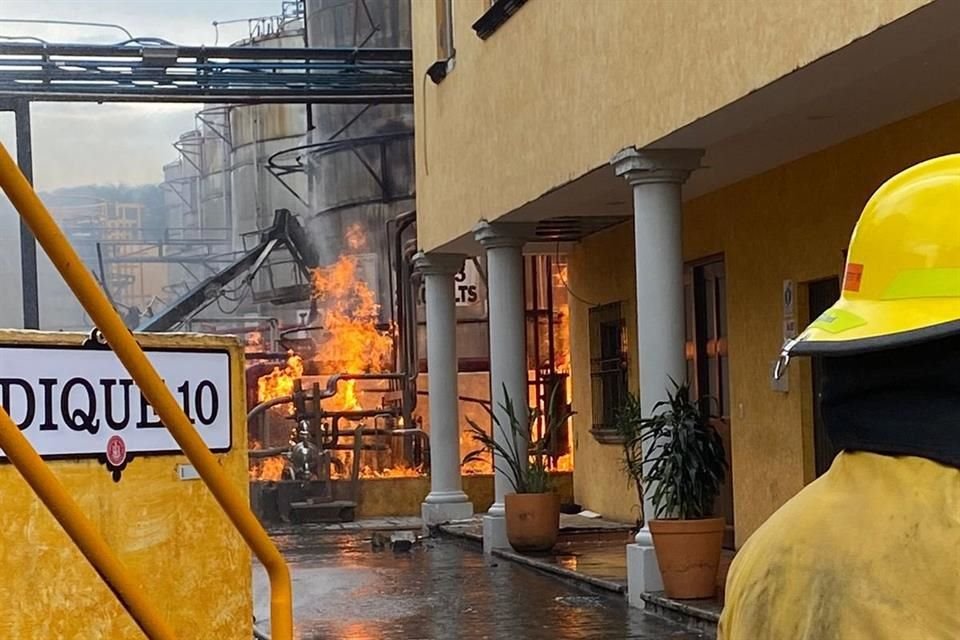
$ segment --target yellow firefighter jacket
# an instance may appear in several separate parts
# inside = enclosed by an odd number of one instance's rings
[[[960,470],[917,457],[894,457],[861,452],[838,454],[829,471],[790,500],[750,537],[734,560],[727,581],[725,606],[719,625],[719,640],[960,640]]]

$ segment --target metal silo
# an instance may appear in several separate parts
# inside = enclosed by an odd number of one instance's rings
[[[230,107],[230,127],[229,132],[232,193],[232,219],[234,236],[238,238],[243,234],[268,227],[272,222],[275,209],[285,208],[296,214],[305,215],[307,194],[306,179],[302,174],[286,176],[282,181],[269,170],[269,159],[278,152],[301,144],[306,128],[306,107],[301,104],[264,104]],[[295,13],[251,25],[251,37],[232,45],[237,46],[280,48],[299,48],[305,45],[302,15]]]
[[[413,105],[316,104],[312,106],[312,128],[307,135],[306,167],[310,182],[310,212],[306,223],[319,253],[321,264],[331,264],[345,253],[355,256],[366,283],[376,291],[381,304],[381,313],[385,318],[390,312],[392,266],[386,258],[390,253],[386,222],[414,206]],[[306,0],[306,23],[308,47],[359,47],[408,48],[412,45],[409,0]]]

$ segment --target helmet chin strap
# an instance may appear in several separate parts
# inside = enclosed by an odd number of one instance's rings
[[[793,338],[785,341],[774,368],[773,377],[774,381],[779,381],[783,376],[789,366],[791,355],[790,353],[793,348],[798,342],[800,338]]]

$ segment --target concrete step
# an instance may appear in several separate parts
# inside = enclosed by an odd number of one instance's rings
[[[301,501],[291,502],[289,515],[291,523],[297,524],[310,523],[323,523],[350,522],[355,519],[355,513],[356,503],[351,501],[341,501],[317,502]]]
[[[648,592],[640,595],[645,604],[644,610],[667,619],[679,622],[691,628],[715,635],[722,607],[719,601],[715,599],[691,600],[676,600],[669,598],[662,592]]]

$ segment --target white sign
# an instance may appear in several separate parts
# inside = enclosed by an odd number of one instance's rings
[[[463,268],[454,276],[455,288],[455,300],[456,306],[470,306],[480,302],[479,295],[479,276],[478,271],[474,263],[468,260],[465,263]]]
[[[795,319],[790,318],[784,320],[783,331],[783,337],[784,341],[786,341],[795,338],[797,335],[797,324]]]
[[[454,275],[454,299],[457,307],[469,307],[481,302],[479,285],[480,281],[478,270],[472,261],[466,261],[464,266],[458,273]],[[425,287],[422,283],[418,295],[418,305],[425,305]]]
[[[783,280],[783,287],[782,299],[783,307],[783,315],[784,319],[789,319],[794,317],[796,304],[795,295],[795,285],[793,280]]]
[[[180,452],[179,446],[157,417],[113,351],[75,347],[2,345],[0,349],[0,402],[41,456],[72,457],[123,455]],[[223,351],[185,351],[147,350],[147,355],[209,448],[215,451],[225,451],[231,447],[230,355]]]

